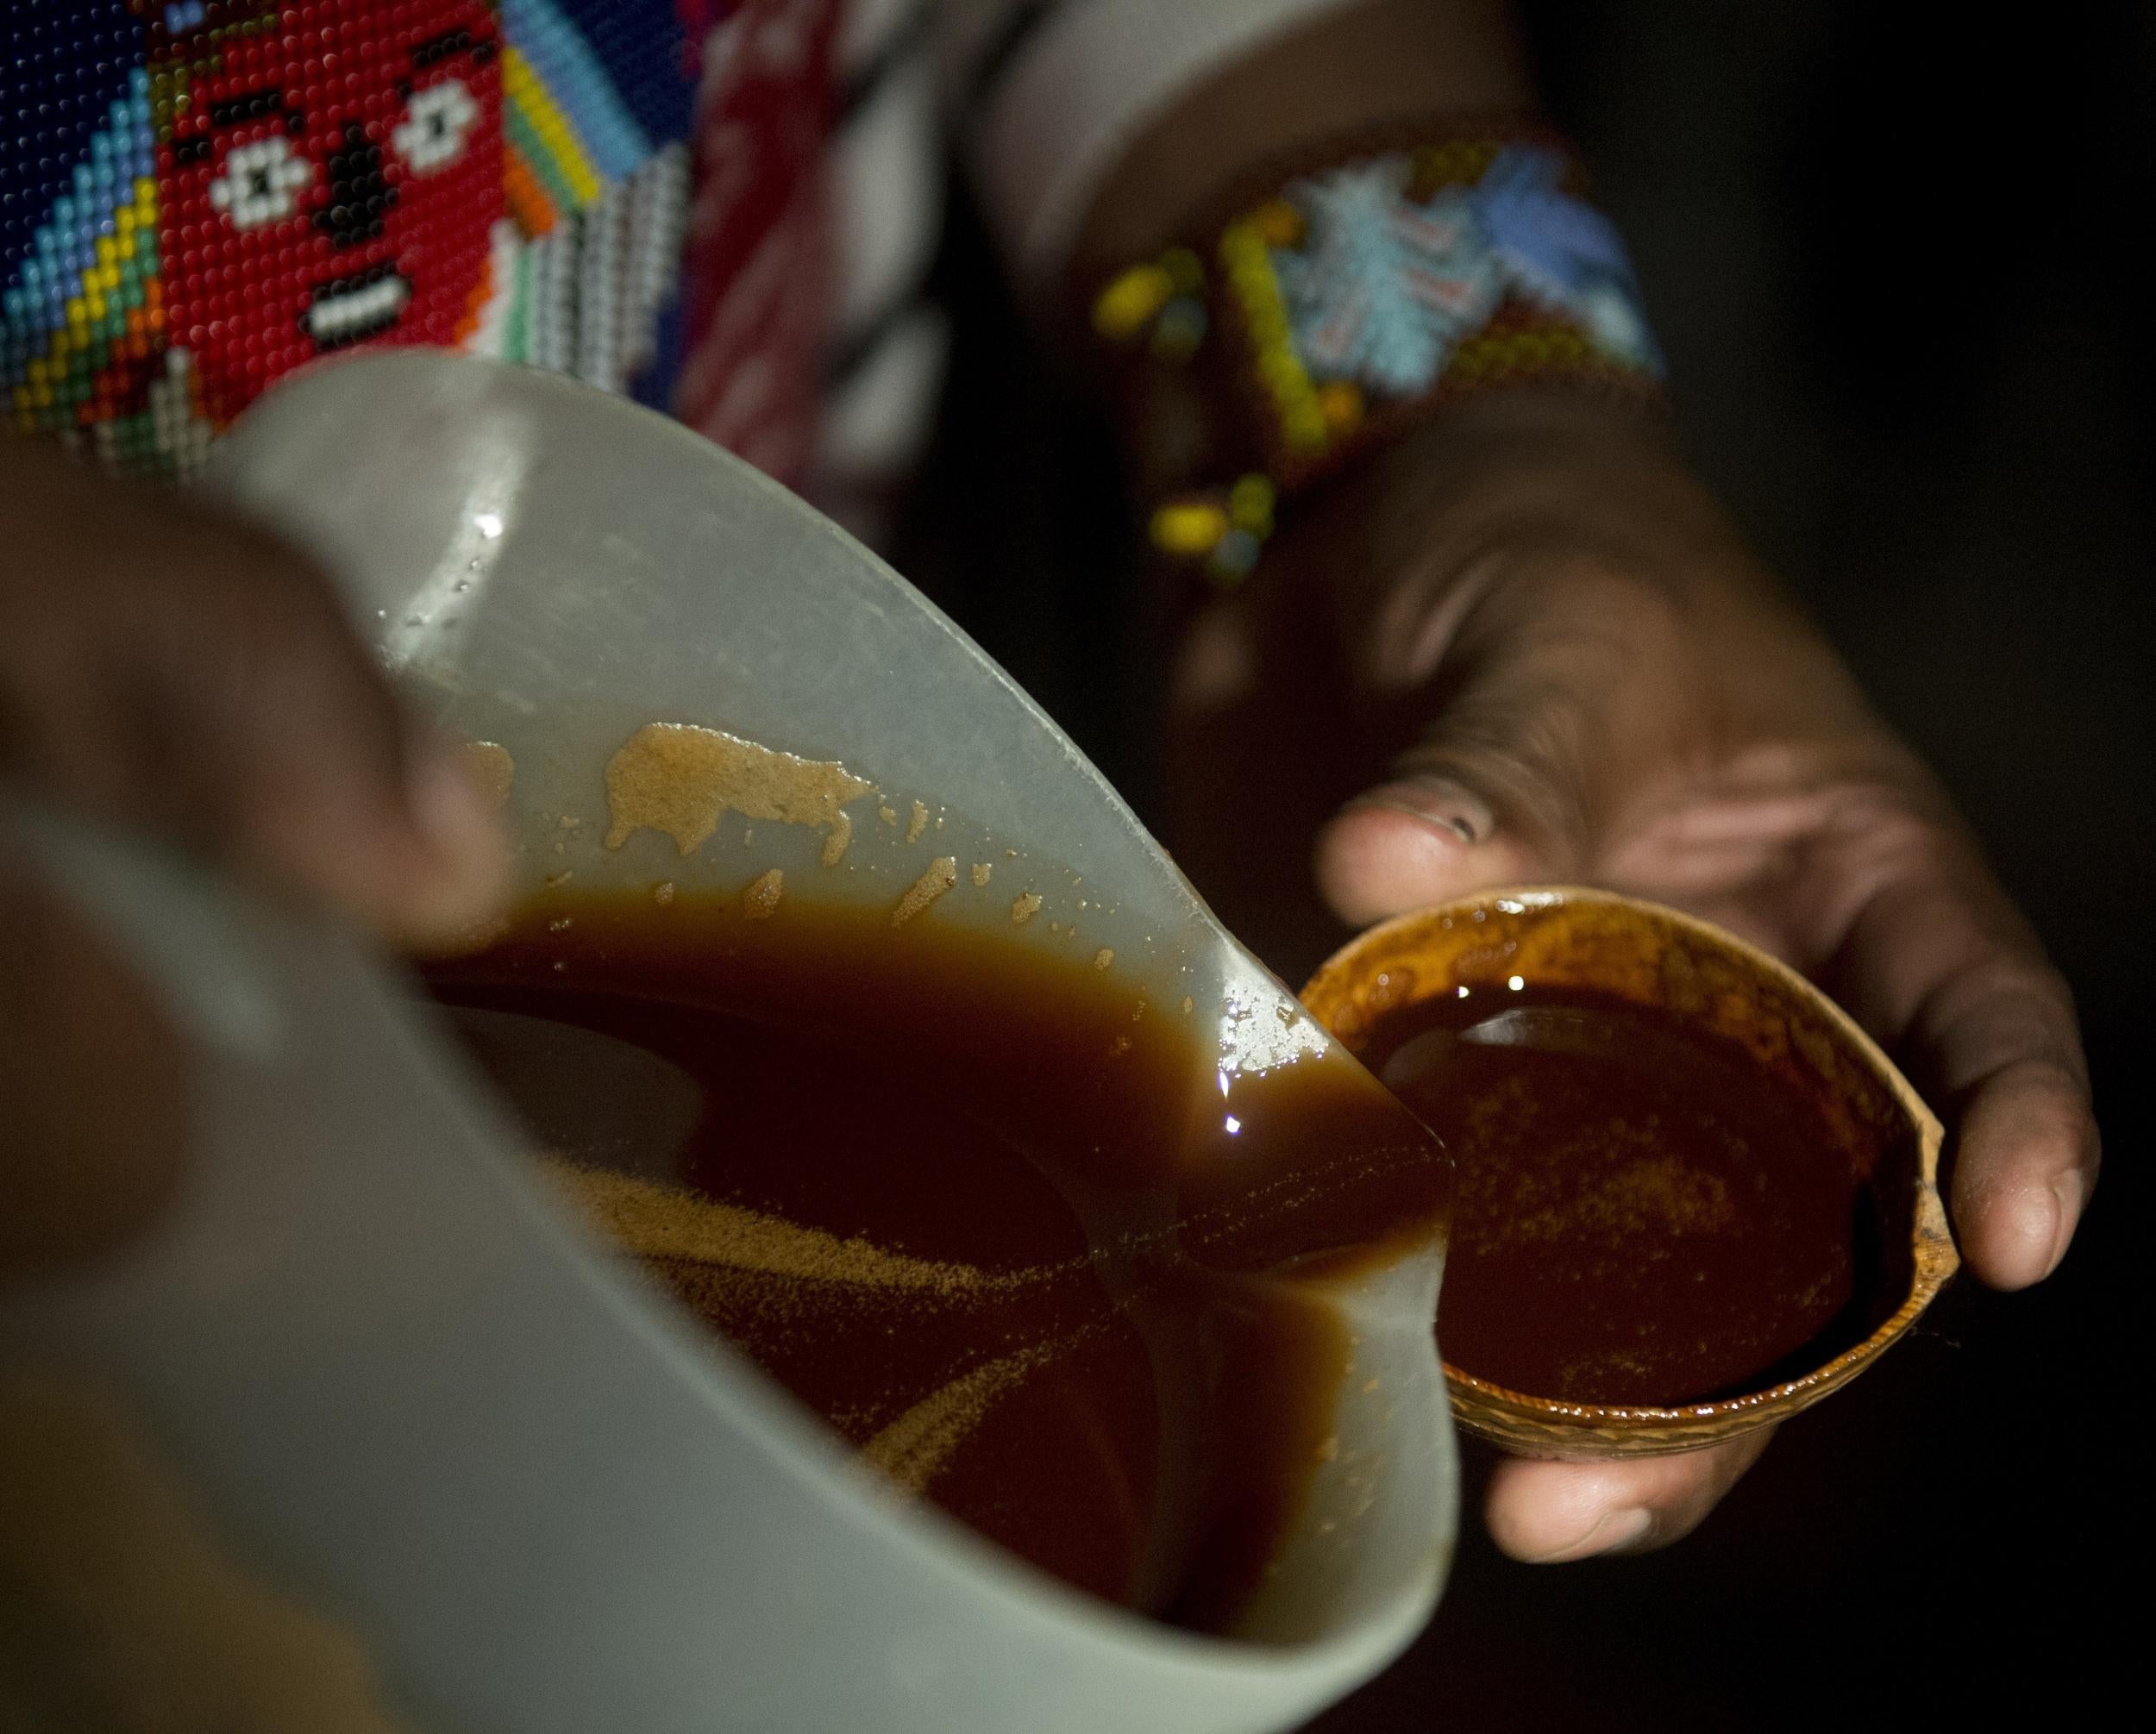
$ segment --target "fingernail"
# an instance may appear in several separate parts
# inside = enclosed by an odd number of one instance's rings
[[[1614,1552],[1635,1544],[1645,1537],[1652,1526],[1651,1512],[1639,1506],[1608,1511],[1583,1535],[1571,1543],[1537,1558],[1539,1563],[1568,1562]]]
[[[1471,846],[1491,835],[1495,818],[1486,803],[1463,786],[1449,779],[1417,776],[1384,785],[1356,799],[1351,805],[1382,808],[1444,827]]]
[[[2059,1175],[2052,1180],[2050,1187],[2057,1214],[2052,1249],[2043,1275],[2048,1278],[2064,1260],[2077,1229],[2079,1217],[2086,1196],[2083,1179],[2078,1170]]]

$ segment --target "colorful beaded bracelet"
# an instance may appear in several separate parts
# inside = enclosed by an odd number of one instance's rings
[[[1560,382],[1649,398],[1658,395],[1662,368],[1615,227],[1581,197],[1578,164],[1546,130],[1519,125],[1334,159],[1275,182],[1269,194],[1238,202],[1205,243],[1180,245],[1114,275],[1092,301],[1093,329],[1125,360],[1131,410],[1165,479],[1150,520],[1150,540],[1164,554],[1197,562],[1218,582],[1231,585],[1250,573],[1271,529],[1277,499],[1323,479],[1460,397],[1507,384]]]

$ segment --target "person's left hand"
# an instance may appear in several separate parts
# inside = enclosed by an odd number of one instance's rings
[[[185,848],[262,892],[346,918],[401,944],[447,943],[492,914],[504,892],[508,864],[496,821],[456,749],[405,714],[342,610],[329,578],[295,549],[190,496],[111,476],[39,442],[0,435],[0,784]],[[150,991],[0,836],[0,1092],[9,1125],[0,1142],[0,1286],[106,1252],[153,1219],[179,1184],[190,1090],[188,1055]]]
[[[2062,1259],[2097,1171],[2097,1140],[2071,998],[1934,779],[1868,708],[1827,645],[1775,589],[1647,421],[1605,407],[1516,394],[1470,405],[1388,452],[1286,529],[1245,592],[1202,615],[1186,640],[1170,738],[1171,841],[1200,889],[1281,967],[1312,963],[1312,931],[1281,917],[1311,902],[1300,880],[1314,829],[1316,886],[1338,918],[1356,926],[1500,884],[1592,882],[1684,908],[1733,930],[1818,979],[1883,1042],[1949,1124],[1950,1205],[1963,1257],[1981,1280],[2009,1290],[2040,1280]],[[1627,1462],[1506,1462],[1493,1478],[1486,1516],[1495,1540],[1518,1558],[1552,1562],[1663,1544],[1693,1529],[1765,1447],[1761,1432],[1723,1448]]]

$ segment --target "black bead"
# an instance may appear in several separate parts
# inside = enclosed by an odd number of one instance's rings
[[[386,213],[396,203],[397,190],[388,185],[384,172],[382,153],[358,122],[349,122],[342,128],[343,147],[330,153],[328,160],[329,200],[314,216],[314,222],[336,247],[348,247],[379,238],[385,230]]]

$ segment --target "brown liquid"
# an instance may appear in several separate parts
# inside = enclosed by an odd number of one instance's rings
[[[1516,1393],[1588,1403],[1665,1407],[1757,1390],[1806,1370],[1869,1333],[1890,1236],[1870,1186],[1873,1154],[1848,1149],[1814,1101],[1731,1044],[1659,1011],[1578,990],[1490,986],[1388,1013],[1359,1051],[1445,1142],[1457,1164],[1459,1190],[1437,1327],[1448,1364]]]
[[[578,1199],[694,1309],[895,1480],[1035,1564],[1104,1598],[1209,1631],[1228,1625],[1269,1563],[1329,1444],[1331,1408],[1354,1346],[1315,1296],[1327,1281],[1441,1221],[1450,1165],[1397,1102],[1349,1064],[1314,1059],[1222,1086],[1212,1032],[1085,955],[1065,962],[921,915],[895,930],[889,912],[643,894],[563,892],[530,907],[484,954],[430,970],[429,976]],[[579,1045],[568,1024],[629,1045]]]

